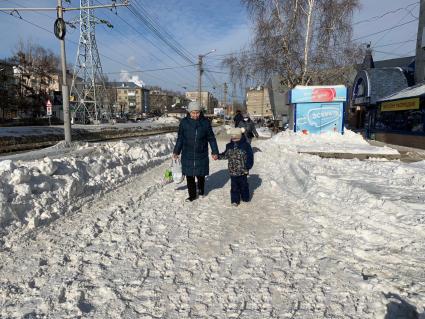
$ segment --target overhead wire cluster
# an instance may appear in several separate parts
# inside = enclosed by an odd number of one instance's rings
[[[161,80],[165,80],[150,73],[157,72],[173,72],[182,82],[173,82],[178,86],[183,85],[188,87],[190,82],[194,86],[196,75],[196,69],[195,56],[168,31],[162,26],[157,21],[148,10],[148,8],[139,1],[133,0],[124,12],[129,13],[137,25],[128,20],[127,17],[123,17],[122,10],[115,12],[117,18],[136,34],[145,40],[163,56],[167,58],[167,63],[156,54],[151,51],[149,57],[161,63],[165,67],[151,68],[144,68],[136,67],[113,58],[102,53],[100,55],[105,58],[128,69],[128,71],[106,72],[104,74],[117,74],[125,72],[132,73],[137,73],[141,72],[146,73],[150,72],[149,76]],[[419,20],[412,12],[413,8],[419,4],[418,0],[403,7],[387,11],[380,15],[356,22],[352,25],[375,22],[389,15],[399,13],[397,12],[406,11],[406,15],[396,24],[390,27],[355,38],[353,41],[357,41],[380,34],[384,34],[371,46],[375,51],[384,54],[392,55],[396,56],[395,49],[391,52],[376,50],[375,49],[397,45],[402,46],[403,44],[416,41],[413,39],[379,45],[375,45],[391,31]],[[215,54],[209,57],[204,66],[204,73],[206,78],[212,87],[219,87],[218,82],[213,74],[227,75],[229,74],[221,69],[221,62],[228,57],[242,52],[255,57],[256,52],[249,50],[231,52]],[[120,36],[116,37],[137,54],[141,50],[136,45],[127,32],[123,32],[118,28],[112,28],[113,32],[117,32]],[[33,26],[50,33],[54,32],[22,16],[19,11],[11,14],[14,18],[19,19]],[[116,48],[110,46],[102,41],[102,45],[119,54]],[[400,23],[410,14],[413,18],[408,21]],[[67,39],[66,41],[78,46],[77,42]],[[169,61],[173,61],[176,65],[170,66]],[[171,77],[167,77],[167,81],[172,82]],[[2,11],[0,7],[0,12],[7,14],[9,13]],[[103,4],[98,0],[94,0],[100,4]],[[195,67],[189,72],[191,66]],[[141,25],[142,29],[136,26]],[[8,1],[13,4],[13,0]],[[142,30],[149,31],[144,33]],[[177,69],[181,69],[178,73]]]

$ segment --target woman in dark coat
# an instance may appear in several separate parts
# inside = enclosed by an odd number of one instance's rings
[[[210,123],[201,112],[201,108],[198,102],[191,102],[188,107],[189,115],[181,121],[179,128],[177,140],[173,153],[173,157],[177,159],[181,152],[182,172],[186,177],[189,196],[185,201],[194,201],[197,197],[197,188],[199,196],[204,196],[205,175],[209,175],[208,142],[212,151],[212,159],[217,160],[219,152],[215,136]],[[195,182],[195,176],[197,180],[197,186]]]

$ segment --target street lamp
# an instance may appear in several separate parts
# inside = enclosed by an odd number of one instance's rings
[[[198,67],[199,71],[198,86],[198,100],[201,107],[202,107],[202,76],[203,70],[202,66],[203,62],[203,58],[212,53],[216,51],[216,49],[212,49],[212,50],[204,54],[202,54],[198,55]]]

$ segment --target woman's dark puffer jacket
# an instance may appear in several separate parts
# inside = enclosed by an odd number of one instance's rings
[[[182,173],[187,176],[204,176],[209,175],[209,171],[208,142],[212,150],[212,154],[217,155],[219,152],[215,136],[209,121],[201,114],[200,118],[196,120],[191,119],[189,115],[181,121],[179,128],[178,136],[174,150],[174,153],[179,155],[181,152]]]

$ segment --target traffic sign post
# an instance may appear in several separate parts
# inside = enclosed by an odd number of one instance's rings
[[[49,99],[46,104],[46,112],[49,119],[49,127],[51,124],[52,108],[52,104]]]

